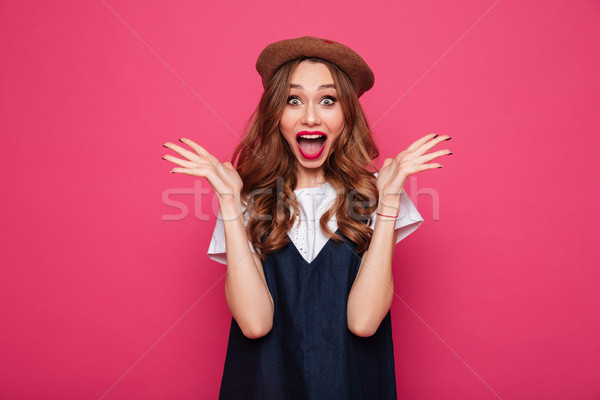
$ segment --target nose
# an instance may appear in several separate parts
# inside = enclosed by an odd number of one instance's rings
[[[316,106],[311,103],[306,106],[304,112],[302,120],[302,123],[311,126],[320,124],[320,117],[319,112]]]

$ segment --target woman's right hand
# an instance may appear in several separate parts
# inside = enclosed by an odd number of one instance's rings
[[[243,185],[241,178],[238,173],[230,162],[226,162],[222,163],[205,149],[201,146],[190,139],[181,137],[180,141],[193,149],[195,153],[173,143],[167,142],[162,146],[172,149],[187,159],[186,161],[170,155],[166,155],[161,158],[181,166],[173,168],[171,172],[203,177],[207,179],[213,190],[218,197],[221,208],[226,204],[228,208],[232,206],[239,205],[240,195]]]
[[[225,282],[225,294],[227,303],[232,315],[239,325],[244,335],[252,339],[264,336],[271,330],[273,324],[274,302],[269,290],[259,256],[250,249],[246,230],[242,219],[238,219],[242,214],[240,196],[243,185],[242,179],[231,163],[227,162],[222,163],[198,144],[188,138],[181,138],[180,141],[193,149],[195,153],[169,142],[162,145],[175,151],[186,159],[181,159],[167,154],[162,158],[180,166],[172,169],[172,173],[180,173],[206,178],[219,199],[220,209],[224,224],[226,245],[227,271]]]

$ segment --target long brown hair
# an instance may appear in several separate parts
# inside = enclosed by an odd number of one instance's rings
[[[243,182],[241,197],[248,213],[247,231],[249,239],[264,261],[267,254],[288,244],[287,232],[292,228],[299,210],[293,191],[297,184],[296,167],[297,160],[279,130],[279,122],[288,98],[291,75],[298,64],[305,60],[324,63],[331,72],[345,120],[345,126],[336,141],[332,152],[324,164],[325,179],[335,188],[338,194],[331,208],[320,219],[320,228],[337,243],[343,238],[329,229],[327,222],[335,213],[339,231],[357,245],[357,252],[361,253],[368,248],[371,238],[370,218],[377,206],[378,195],[373,172],[378,170],[371,161],[380,155],[372,137],[370,129],[354,88],[348,76],[335,65],[325,60],[311,57],[304,57],[289,62],[280,67],[266,87],[258,105],[250,117],[246,135],[234,152],[232,160]]]

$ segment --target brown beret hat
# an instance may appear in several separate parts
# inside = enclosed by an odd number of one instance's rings
[[[309,36],[298,38],[281,40],[270,44],[264,48],[260,54],[256,63],[256,68],[262,79],[263,88],[266,88],[269,82],[277,70],[288,61],[303,57],[319,57],[334,64],[348,75],[354,86],[359,97],[374,85],[374,74],[365,61],[355,52],[347,46],[335,41]]]

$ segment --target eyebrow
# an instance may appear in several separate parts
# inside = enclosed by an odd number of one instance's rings
[[[323,84],[325,85],[320,85],[317,90],[325,89],[327,88],[331,88],[336,89],[336,88],[335,84]],[[294,88],[302,90],[304,90],[304,89],[301,85],[297,84],[290,84],[290,88]]]

